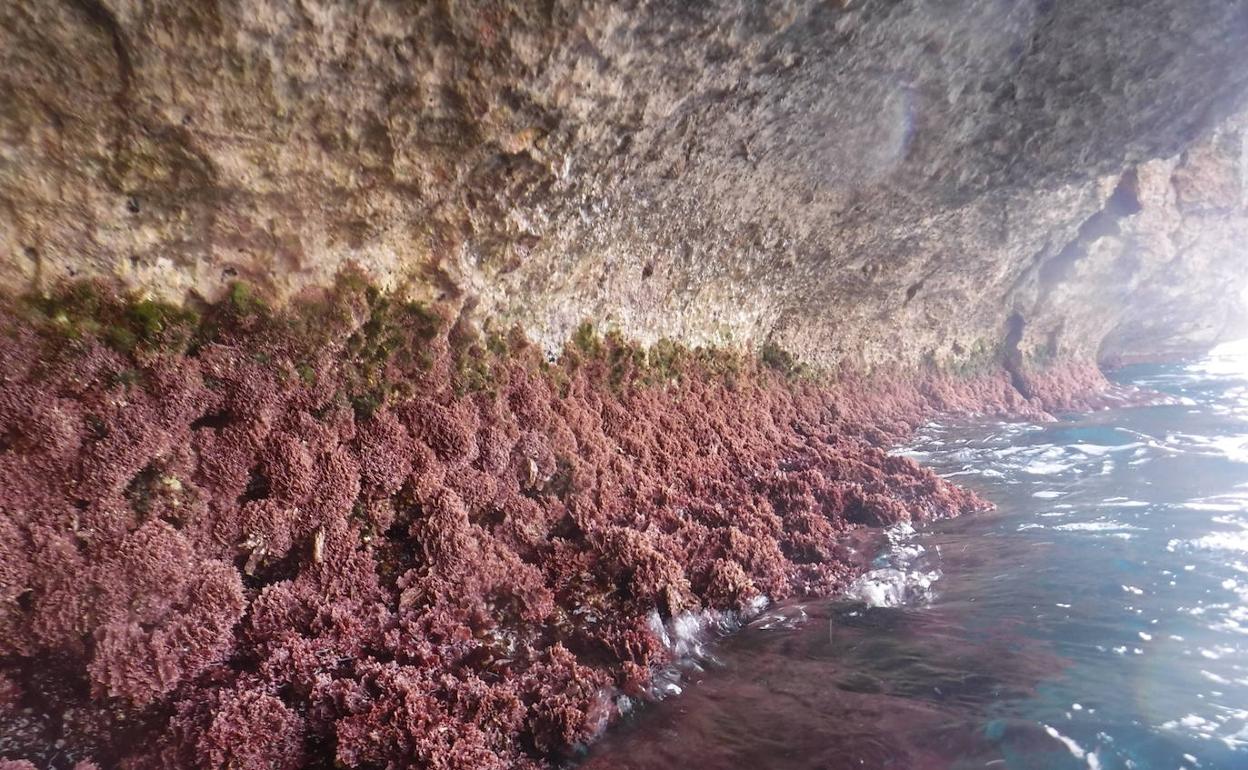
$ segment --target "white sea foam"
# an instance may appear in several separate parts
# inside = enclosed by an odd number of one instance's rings
[[[1189,501],[1182,504],[1182,507],[1192,510],[1223,512],[1236,512],[1245,510],[1246,504],[1243,502],[1215,502],[1214,499]]]
[[[1056,475],[1071,469],[1073,465],[1069,463],[1065,463],[1048,460],[1037,460],[1023,466],[1022,470],[1027,473],[1033,475]]]
[[[1143,447],[1145,445],[1139,442],[1117,445],[1110,445],[1106,446],[1089,444],[1070,444],[1068,448],[1090,456],[1101,456],[1115,452],[1133,450]]]
[[[770,605],[767,596],[757,596],[741,611],[706,610],[680,613],[664,622],[658,610],[652,610],[647,619],[648,628],[670,652],[672,663],[653,672],[648,695],[659,700],[683,692],[683,682],[690,671],[702,671],[704,663],[716,661],[708,647],[712,642],[739,629],[759,616]],[[608,694],[614,698],[618,693],[612,692]]]
[[[1167,550],[1174,551],[1184,547],[1199,550],[1248,552],[1248,529],[1236,532],[1219,532],[1188,540],[1171,539],[1167,545]]]
[[[1137,532],[1146,531],[1145,528],[1118,522],[1112,521],[1105,521],[1075,522],[1070,523],[1053,525],[1051,529],[1062,531],[1107,532]]]
[[[871,607],[893,607],[906,604],[930,601],[932,594],[932,586],[941,576],[939,569],[925,565],[927,552],[921,545],[907,541],[915,535],[915,529],[907,522],[890,527],[886,533],[890,543],[889,549],[877,562],[882,563],[880,567],[870,570],[855,580],[846,591],[847,598],[858,600]]]
[[[1042,724],[1046,733],[1064,746],[1077,759],[1086,762],[1090,770],[1097,770],[1101,767],[1100,762],[1095,750],[1091,751],[1086,750],[1075,741],[1061,733],[1050,725]]]
[[[808,617],[804,607],[800,605],[788,605],[779,607],[761,614],[749,623],[750,627],[762,630],[791,630],[798,627],[806,622]]]
[[[861,601],[871,607],[892,607],[930,598],[932,585],[941,577],[940,571],[911,571],[889,568],[873,570],[859,577],[851,586],[847,592],[848,597]]]

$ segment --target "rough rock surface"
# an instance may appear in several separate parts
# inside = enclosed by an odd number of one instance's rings
[[[1002,353],[1021,370],[1057,356],[1087,361],[1191,350],[1227,334],[1240,318],[1245,213],[1243,128],[1232,119],[1248,95],[1248,5],[1224,0],[793,0],[789,2],[363,2],[349,6],[327,0],[8,0],[0,11],[0,285],[44,287],[63,275],[112,275],[170,298],[218,297],[234,277],[251,278],[279,297],[330,279],[345,262],[358,262],[384,283],[414,282],[418,293],[446,298],[485,317],[518,321],[553,347],[587,317],[637,338],[756,345],[771,340],[812,360],[869,368],[883,363],[956,362]]]
[[[542,767],[592,738],[615,713],[614,695],[645,696],[653,673],[675,654],[662,624],[697,613],[745,611],[760,598],[834,592],[858,567],[841,538],[893,523],[978,509],[981,500],[880,447],[934,410],[1027,413],[1094,406],[1105,383],[1097,362],[1182,353],[1211,344],[1242,324],[1248,209],[1248,5],[1224,0],[795,0],[791,2],[333,2],[329,0],[10,0],[0,4],[0,592],[0,767]],[[694,350],[662,339],[756,348],[759,355]],[[815,386],[794,356],[842,370]],[[586,318],[623,334],[603,339],[579,324]],[[346,265],[399,292],[379,292]]]

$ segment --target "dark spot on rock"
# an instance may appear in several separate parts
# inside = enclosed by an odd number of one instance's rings
[[[231,422],[232,416],[229,411],[223,410],[217,412],[207,413],[193,421],[190,426],[192,430],[214,429],[214,430],[223,428]]]
[[[642,274],[642,279],[648,279],[653,275],[654,271],[654,262],[649,262],[643,267]]]
[[[153,486],[156,482],[160,471],[154,463],[149,463],[146,467],[132,478],[125,491],[125,496],[135,511],[144,514],[148,513],[153,492]]]
[[[249,480],[246,488],[243,494],[239,499],[239,503],[261,500],[268,498],[270,494],[270,482],[267,476],[257,466],[251,470]]]
[[[108,437],[110,431],[106,422],[98,416],[93,414],[89,414],[84,419],[86,426],[86,439],[94,441],[98,441]]]
[[[137,197],[133,196],[128,196],[126,203],[126,210],[132,214],[138,214],[141,209],[140,203]]]

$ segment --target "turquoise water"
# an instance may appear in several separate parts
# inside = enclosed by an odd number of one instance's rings
[[[916,533],[900,532],[873,572],[844,599],[775,607],[682,668],[678,696],[645,705],[591,750],[583,766],[597,768],[1058,768],[1248,768],[1248,346],[1227,346],[1197,364],[1122,370],[1116,378],[1175,396],[1177,404],[1069,416],[1048,424],[984,423],[928,426],[904,452],[997,502],[998,512],[938,523]]]

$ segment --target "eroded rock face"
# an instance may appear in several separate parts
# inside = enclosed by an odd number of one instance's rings
[[[552,347],[587,317],[637,338],[756,345],[769,339],[812,360],[869,368],[884,363],[957,362],[1002,352],[1036,364],[1055,356],[1089,359],[1186,351],[1224,337],[1236,322],[1245,270],[1235,247],[1245,230],[1243,127],[1233,117],[1248,96],[1248,7],[1224,0],[1114,2],[1029,0],[652,3],[365,3],[349,10],[334,2],[267,0],[204,3],[11,0],[0,9],[0,285],[20,289],[72,275],[107,275],[174,299],[218,297],[235,278],[251,279],[283,297],[357,262],[386,284],[413,283],[415,293],[455,301],[482,318],[520,322]]]

